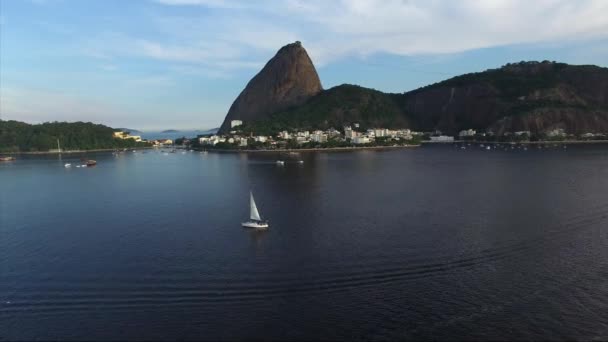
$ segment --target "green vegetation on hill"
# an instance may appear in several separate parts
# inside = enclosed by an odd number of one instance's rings
[[[404,128],[427,132],[438,130],[448,134],[456,134],[463,129],[492,130],[500,132],[529,130],[538,135],[555,128],[563,128],[570,133],[608,132],[608,69],[595,66],[580,66],[545,61],[541,62],[523,62],[508,64],[500,68],[462,75],[408,92],[396,94],[385,93],[375,90],[353,85],[341,85],[324,91],[312,97],[301,105],[277,112],[256,120],[244,120],[243,133],[272,134],[283,130],[340,128],[345,125],[359,123],[362,129],[377,127]],[[510,126],[501,126],[502,122],[511,122]],[[513,121],[504,121],[510,117]]]
[[[470,73],[454,77],[450,79],[426,86],[415,90],[409,93],[411,94],[439,87],[460,87],[469,86],[475,84],[491,86],[497,91],[500,97],[506,100],[513,100],[521,96],[526,96],[534,91],[554,87],[559,81],[559,72],[568,66],[568,64],[545,61],[541,62],[523,62],[509,64],[497,69],[490,69],[483,72]]]
[[[113,137],[114,129],[103,125],[90,123],[80,122],[69,123],[65,122],[55,122],[31,125],[26,123],[15,121],[4,121],[0,120],[0,152],[44,152],[57,148],[57,140],[58,138],[63,150],[83,150],[140,147],[149,146],[148,143],[136,142],[132,139],[121,140]]]
[[[250,131],[260,134],[275,134],[279,131],[296,129],[311,130],[317,129],[340,128],[346,124],[359,123],[362,129],[369,127],[391,127],[395,128],[408,126],[408,122],[394,99],[394,95],[383,93],[379,91],[358,86],[345,84],[329,89],[310,99],[305,104],[272,114],[269,119],[247,123],[240,129],[244,132]]]

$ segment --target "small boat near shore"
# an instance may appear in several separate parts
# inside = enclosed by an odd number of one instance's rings
[[[72,164],[71,163],[68,163],[64,164],[64,167],[67,168],[71,168],[72,166]]]
[[[286,163],[285,162],[281,160],[277,160],[276,163],[277,165],[282,166]]]
[[[97,165],[97,162],[94,160],[87,160],[85,165],[87,166],[85,167],[92,167]]]
[[[14,157],[10,156],[6,156],[4,157],[0,157],[0,162],[3,162],[14,161],[17,159]]]

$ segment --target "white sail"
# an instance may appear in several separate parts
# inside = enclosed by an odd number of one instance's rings
[[[254,220],[261,221],[261,218],[254,200],[254,198],[251,192],[250,193],[250,216],[251,220]]]

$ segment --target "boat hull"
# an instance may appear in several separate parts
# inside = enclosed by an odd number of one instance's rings
[[[269,226],[270,225],[266,222],[248,221],[247,222],[243,222],[242,225],[245,228],[264,229],[268,228]]]

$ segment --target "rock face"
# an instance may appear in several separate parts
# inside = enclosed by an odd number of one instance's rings
[[[232,120],[241,120],[246,124],[252,122],[266,119],[273,113],[302,104],[310,98],[323,90],[319,77],[313,64],[306,51],[299,41],[282,47],[257,75],[253,77],[231,106],[220,129],[220,134],[230,131]]]

